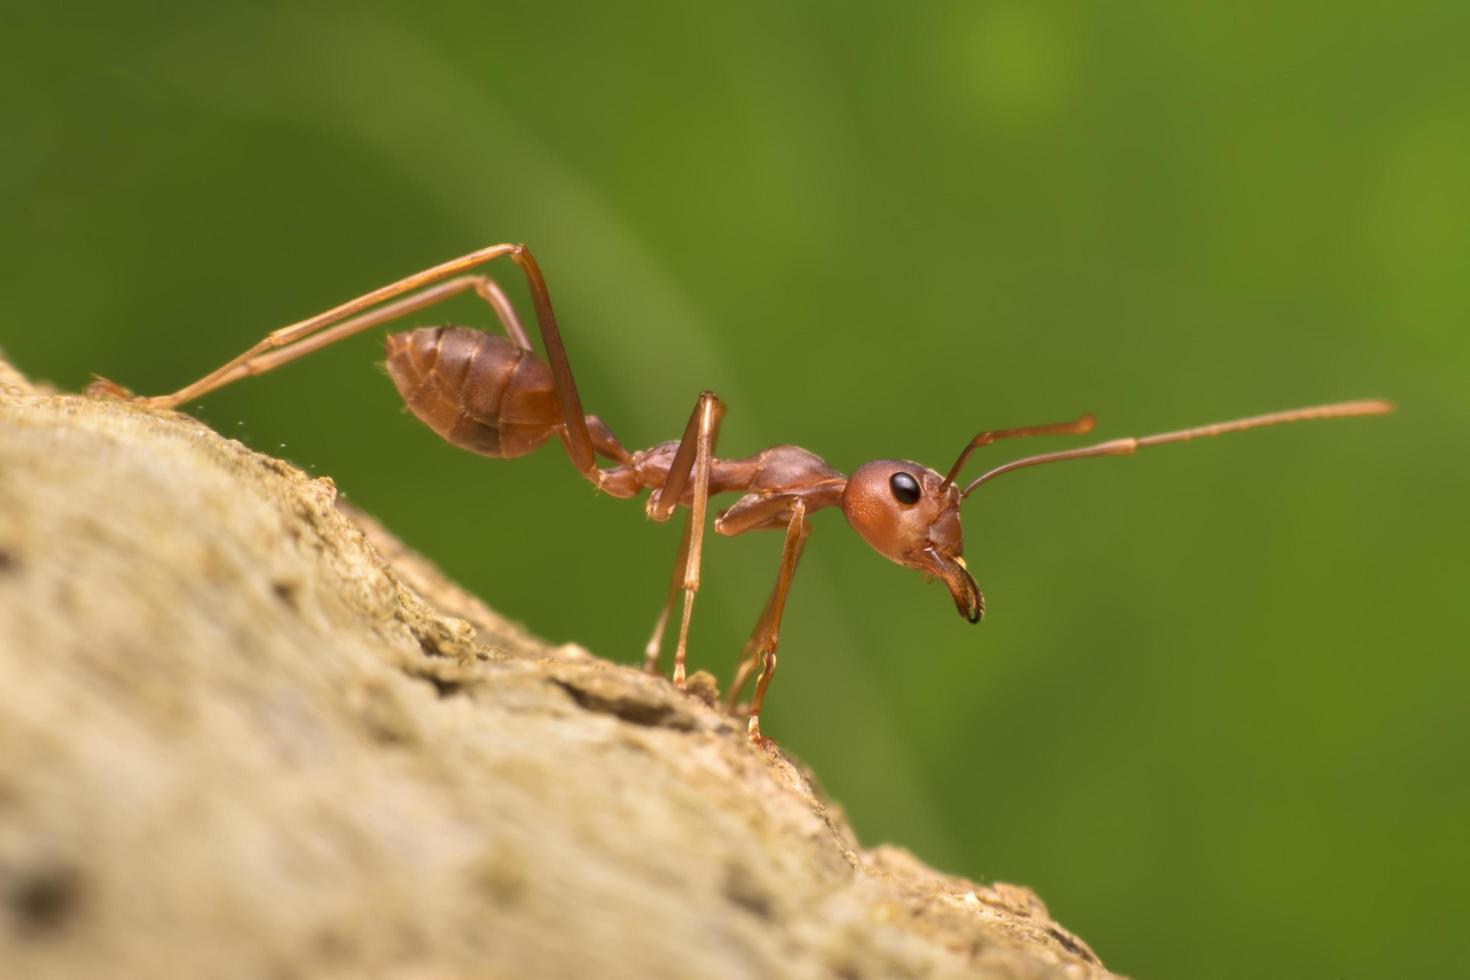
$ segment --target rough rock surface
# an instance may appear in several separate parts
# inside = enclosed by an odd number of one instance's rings
[[[0,360],[0,977],[934,977],[1110,977],[1084,943],[1053,922],[1029,889],[1003,884],[985,886],[933,872],[896,847],[866,849],[793,759],[749,745],[740,724],[658,679],[569,647],[548,648],[458,589],[365,518],[337,505],[333,485],[227,439],[183,415],[38,390]]]

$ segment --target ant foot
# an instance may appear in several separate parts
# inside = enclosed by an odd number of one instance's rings
[[[765,752],[770,752],[776,748],[776,743],[772,739],[761,734],[758,715],[751,715],[748,724],[748,737],[753,746]]]
[[[127,401],[141,407],[161,409],[172,409],[177,404],[165,396],[143,396],[137,395],[127,388],[102,376],[93,374],[93,379],[83,391],[87,397]]]
[[[94,374],[93,379],[84,390],[87,397],[132,400],[137,397],[128,389],[104,377]]]

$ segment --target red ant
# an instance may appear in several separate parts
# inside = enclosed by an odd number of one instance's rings
[[[683,600],[672,682],[684,688],[687,638],[693,602],[698,590],[707,502],[710,495],[735,491],[743,495],[714,519],[715,532],[727,536],[780,527],[786,532],[776,582],[742,654],[727,700],[732,711],[750,675],[760,668],[747,724],[751,739],[760,742],[759,714],[774,671],[780,625],[791,581],[808,535],[810,513],[837,505],[850,525],[882,556],[945,582],[961,615],[973,624],[984,616],[984,600],[964,561],[959,508],[966,497],[985,482],[1023,467],[1088,457],[1128,455],[1142,448],[1286,422],[1387,413],[1393,405],[1381,400],[1361,400],[1283,411],[1137,438],[1119,438],[1091,446],[1025,457],[993,468],[961,488],[956,479],[973,450],[1010,437],[1087,434],[1095,423],[1090,414],[1069,422],[979,432],[944,474],[909,460],[877,459],[845,476],[808,449],[782,444],[736,460],[714,456],[724,406],[713,392],[701,393],[681,439],[630,453],[597,416],[584,414],[540,268],[524,244],[491,245],[392,283],[308,319],[278,329],[235,359],[170,395],[139,399],[146,405],[170,409],[248,375],[260,374],[351,335],[471,290],[492,306],[508,336],[454,326],[420,328],[387,337],[387,370],[411,412],[452,445],[498,459],[522,456],[557,435],[577,470],[604,493],[627,499],[647,488],[646,514],[666,522],[680,505],[689,510],[666,598],[645,651],[645,668],[655,672],[670,611],[681,589]],[[487,276],[459,274],[507,254],[526,276],[548,361],[539,361],[512,305],[497,284]],[[127,391],[99,377],[89,391],[126,397]],[[599,468],[598,455],[612,464]]]

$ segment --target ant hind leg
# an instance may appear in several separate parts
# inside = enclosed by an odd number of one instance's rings
[[[348,319],[380,304],[433,285],[453,276],[501,256],[525,252],[524,246],[506,243],[479,249],[391,283],[311,317],[273,331],[246,351],[202,377],[169,395],[140,399],[147,405],[171,409],[240,378],[262,372],[317,349],[325,344],[384,320],[381,311],[353,321]],[[327,339],[300,346],[292,346],[335,324],[345,320],[352,324],[354,329],[332,331]],[[88,388],[91,393],[109,395],[127,394],[125,388],[99,378]],[[480,294],[499,312],[510,305],[496,288]],[[507,328],[518,344],[526,338],[522,328],[517,336],[512,322],[519,326],[512,312]],[[415,303],[416,297],[410,297],[394,316],[436,300]],[[459,288],[469,288],[475,284],[466,280]],[[278,350],[281,356],[273,358],[263,357]],[[425,290],[429,294],[443,299],[443,294]],[[281,349],[289,347],[293,350],[289,356]]]

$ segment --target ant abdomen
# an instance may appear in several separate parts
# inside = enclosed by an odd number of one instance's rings
[[[412,413],[452,445],[491,457],[512,458],[531,452],[563,427],[552,375],[545,363],[507,338],[464,327],[445,326],[420,328],[387,336],[387,371]]]

